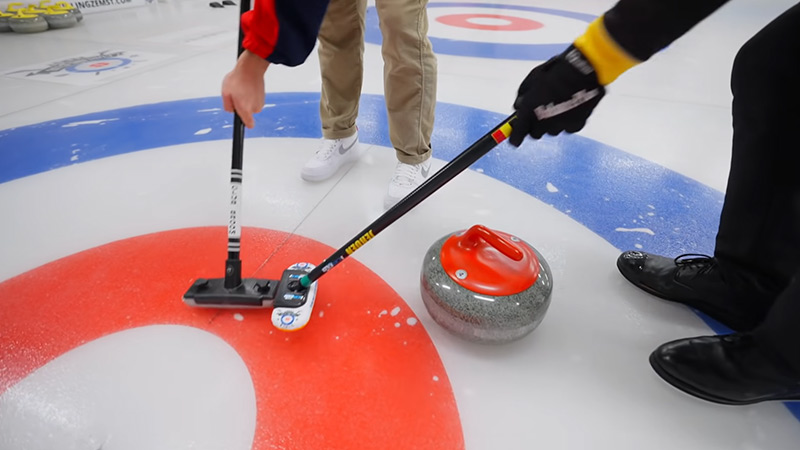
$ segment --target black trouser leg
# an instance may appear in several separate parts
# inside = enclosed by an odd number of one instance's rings
[[[800,265],[800,223],[794,221],[800,206],[792,201],[800,190],[800,142],[797,137],[800,132],[800,3],[791,8],[760,31],[741,48],[735,60],[731,80],[733,95],[733,151],[731,167],[716,245],[715,255],[724,271],[738,275],[732,278],[731,287],[748,291],[747,287],[753,287],[758,295],[770,302],[786,287]]]
[[[800,270],[798,270],[789,286],[779,296],[764,321],[753,332],[759,342],[776,350],[796,371],[800,372]]]

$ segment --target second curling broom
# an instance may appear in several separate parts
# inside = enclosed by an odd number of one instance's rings
[[[322,276],[424,200],[503,141],[510,136],[514,120],[517,116],[512,115],[498,125],[461,153],[417,188],[382,215],[347,243],[298,281],[291,281],[288,286],[289,290],[298,291],[305,290]]]

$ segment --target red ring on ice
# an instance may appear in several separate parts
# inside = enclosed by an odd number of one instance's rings
[[[534,30],[544,27],[542,23],[529,19],[497,14],[484,14],[467,13],[463,14],[453,14],[436,17],[436,21],[443,24],[461,28],[497,31],[527,31]],[[494,19],[507,22],[505,23],[496,24],[478,23],[474,22],[475,19]]]

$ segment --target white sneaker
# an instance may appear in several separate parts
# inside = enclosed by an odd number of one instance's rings
[[[322,145],[317,151],[314,157],[305,164],[301,171],[301,177],[307,181],[322,181],[329,178],[333,175],[345,164],[355,162],[363,153],[358,141],[358,131],[354,135],[347,138],[339,139],[323,139]]]
[[[431,162],[430,159],[418,164],[407,164],[398,162],[393,176],[390,182],[384,201],[384,206],[387,210],[392,207],[423,183],[429,177]]]

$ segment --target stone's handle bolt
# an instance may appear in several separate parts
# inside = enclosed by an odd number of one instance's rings
[[[476,247],[480,244],[479,239],[484,241],[509,258],[515,261],[521,261],[524,256],[523,252],[514,244],[510,242],[490,229],[482,225],[474,225],[465,232],[461,238],[459,245],[464,248]]]

